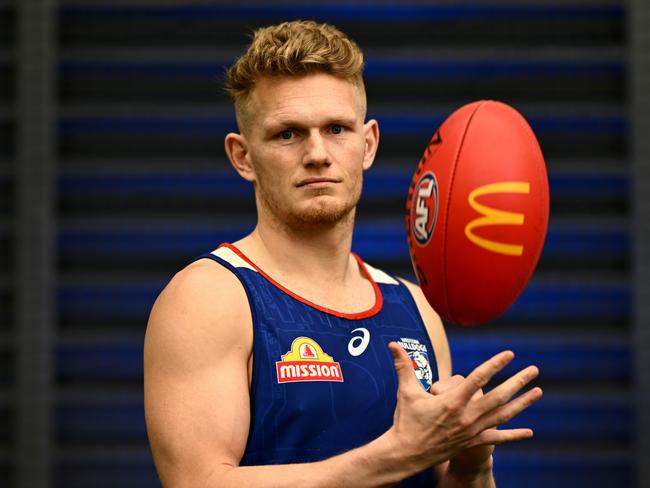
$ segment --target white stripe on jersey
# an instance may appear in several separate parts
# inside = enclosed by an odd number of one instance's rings
[[[257,272],[251,265],[239,256],[232,250],[225,246],[223,246],[210,253],[220,258],[237,268],[245,268],[250,269]]]
[[[393,278],[385,272],[373,267],[368,264],[364,262],[365,266],[372,278],[376,283],[399,285],[398,281]]]

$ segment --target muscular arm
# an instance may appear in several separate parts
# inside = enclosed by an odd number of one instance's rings
[[[468,447],[507,442],[529,437],[528,429],[490,430],[494,426],[508,420],[536,400],[542,393],[528,392],[511,401],[511,397],[534,376],[523,370],[477,402],[471,402],[472,396],[512,359],[512,353],[504,352],[485,362],[455,388],[432,395],[424,392],[414,374],[410,356],[394,342],[391,346],[398,378],[398,395],[393,426],[383,434],[366,445],[320,462],[284,465],[239,467],[245,447],[250,423],[248,366],[252,348],[252,323],[246,295],[239,281],[228,271],[206,260],[194,263],[176,276],[161,294],[153,308],[147,330],[144,355],[145,379],[145,410],[148,433],[156,466],[164,487],[271,487],[292,484],[307,487],[351,486],[370,487],[390,485],[431,466],[438,465]]]
[[[289,483],[301,486],[379,486],[396,482],[410,474],[395,457],[391,443],[385,435],[363,447],[318,463],[270,466],[238,467],[246,445],[250,421],[248,363],[252,348],[252,328],[250,312],[244,289],[232,273],[208,261],[198,261],[177,275],[159,297],[151,313],[145,340],[145,407],[148,433],[156,466],[163,485],[169,487],[285,486]]]

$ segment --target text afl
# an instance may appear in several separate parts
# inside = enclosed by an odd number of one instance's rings
[[[417,243],[421,246],[425,246],[430,240],[435,228],[439,203],[438,200],[438,184],[435,176],[430,170],[421,177],[416,185],[413,197],[413,202],[411,206],[411,218],[412,232]]]

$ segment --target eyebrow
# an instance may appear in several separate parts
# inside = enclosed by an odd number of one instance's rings
[[[263,129],[266,131],[278,130],[284,128],[293,127],[298,128],[302,128],[306,126],[305,122],[291,117],[284,118],[279,117],[263,124]],[[330,125],[339,124],[349,126],[356,124],[356,116],[342,115],[338,115],[336,116],[331,116],[324,119],[324,125]]]

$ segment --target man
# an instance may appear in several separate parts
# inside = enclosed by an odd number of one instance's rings
[[[254,184],[258,219],[256,230],[236,243],[224,245],[180,271],[161,294],[152,310],[145,342],[145,404],[149,438],[160,479],[167,487],[315,486],[383,486],[403,482],[405,486],[493,486],[492,445],[529,438],[530,429],[495,430],[542,396],[539,387],[510,399],[538,374],[535,367],[526,368],[483,396],[480,389],[514,357],[508,350],[485,362],[465,378],[452,375],[449,350],[442,324],[418,288],[371,267],[350,252],[356,204],[361,194],[362,175],[373,163],[380,135],[376,120],[365,121],[366,103],[362,74],[363,58],[360,49],[341,32],[329,25],[298,21],[258,30],[249,48],[227,74],[240,132],[226,135],[225,150],[237,173]]]

